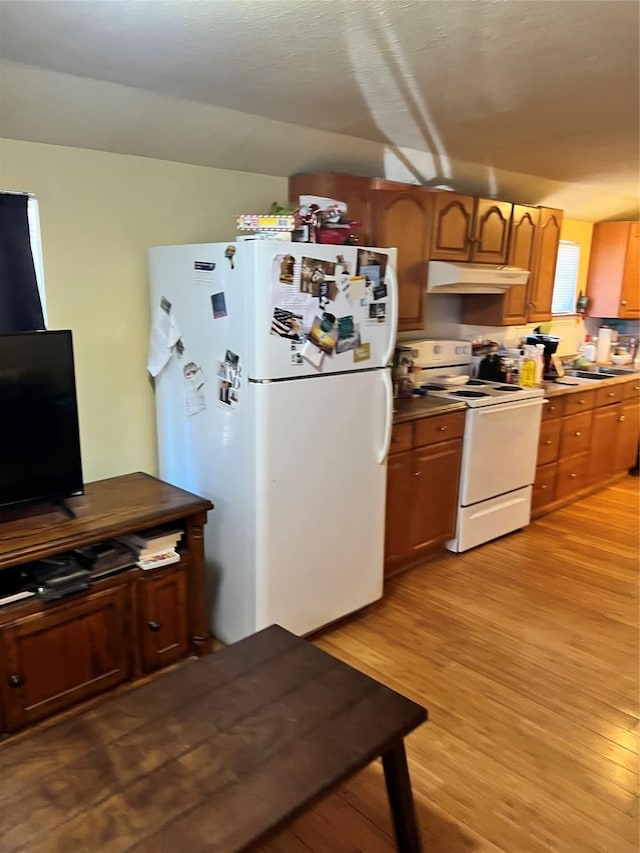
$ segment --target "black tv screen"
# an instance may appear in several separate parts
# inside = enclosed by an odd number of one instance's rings
[[[72,338],[71,331],[51,331],[23,332],[0,335],[0,506],[36,501],[57,500],[83,493],[83,484]]]

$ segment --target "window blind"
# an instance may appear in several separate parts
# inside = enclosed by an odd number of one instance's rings
[[[552,314],[573,314],[576,310],[576,293],[579,263],[580,259],[580,244],[570,241],[560,241],[559,245],[554,284],[552,304]]]

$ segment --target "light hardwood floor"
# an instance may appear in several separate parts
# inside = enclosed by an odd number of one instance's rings
[[[389,581],[383,601],[313,639],[322,648],[428,707],[431,720],[406,739],[415,800],[425,851],[555,851],[615,853],[638,852],[638,478],[629,477],[610,488],[532,523],[527,529],[459,556],[448,554]],[[363,771],[261,849],[267,853],[341,853],[347,851],[386,853],[394,848],[381,767],[378,762]]]

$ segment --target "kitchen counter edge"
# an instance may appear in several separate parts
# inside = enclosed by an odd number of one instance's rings
[[[393,425],[457,411],[466,410],[466,404],[458,401],[451,402],[434,397],[424,396],[426,397],[414,397],[410,399],[403,399],[399,398],[394,400]]]

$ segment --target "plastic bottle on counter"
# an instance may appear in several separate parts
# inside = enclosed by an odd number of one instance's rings
[[[519,385],[526,387],[533,387],[536,383],[536,361],[530,351],[530,347],[526,346],[525,349],[525,355],[523,356],[518,379]]]
[[[601,327],[599,331],[596,355],[597,362],[603,364],[609,363],[610,357],[613,329],[606,327]]]
[[[585,341],[583,346],[582,355],[585,360],[590,363],[594,363],[596,360],[597,350],[595,341],[597,341],[597,337],[593,343],[591,340],[590,335],[586,334],[585,337]]]

